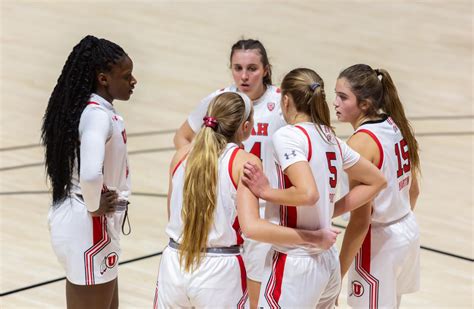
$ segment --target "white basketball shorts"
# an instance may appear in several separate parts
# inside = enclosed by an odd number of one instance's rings
[[[361,248],[348,272],[348,303],[351,307],[372,309],[379,308],[397,308],[397,297],[403,294],[416,292],[419,288],[420,274],[420,263],[419,258],[420,252],[419,229],[414,214],[410,212],[407,216],[396,222],[388,225],[382,225],[372,224]]]
[[[92,285],[105,283],[111,281],[117,277],[117,270],[121,251],[119,243],[120,239],[121,227],[125,212],[117,212],[98,217],[92,217],[81,199],[73,194],[61,203],[51,206],[48,217],[52,247],[59,261],[65,269],[67,278],[72,283],[78,285]]]

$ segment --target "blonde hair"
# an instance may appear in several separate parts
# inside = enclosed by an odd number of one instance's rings
[[[289,72],[284,78],[281,84],[282,95],[290,95],[294,102],[297,111],[302,112],[310,116],[312,121],[320,133],[321,133],[320,125],[324,125],[333,131],[334,131],[331,125],[329,108],[327,103],[324,88],[324,80],[314,71],[307,68],[298,68]],[[326,134],[322,134],[323,138]]]
[[[390,74],[385,69],[372,69],[369,65],[363,64],[357,64],[347,68],[340,73],[338,78],[344,78],[349,82],[352,91],[356,96],[358,105],[363,101],[368,103],[369,107],[365,113],[368,116],[379,116],[379,111],[381,110],[390,116],[399,128],[408,145],[410,163],[413,167],[415,174],[420,172],[419,146],[412,127],[405,114],[404,108]]]
[[[201,263],[202,253],[206,247],[209,230],[213,223],[214,213],[217,203],[216,199],[218,176],[218,159],[228,143],[235,140],[235,136],[240,126],[245,121],[245,104],[243,99],[239,94],[228,92],[219,95],[213,99],[208,108],[207,116],[215,118],[218,124],[215,128],[203,126],[197,136],[192,149],[187,160],[185,174],[183,196],[182,218],[184,225],[180,248],[180,262],[186,271],[192,271]]]

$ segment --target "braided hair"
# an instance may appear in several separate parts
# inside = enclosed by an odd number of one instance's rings
[[[43,119],[41,139],[45,149],[45,167],[51,182],[53,194],[53,203],[63,200],[70,192],[72,174],[74,169],[75,159],[80,165],[80,157],[79,124],[81,115],[86,106],[91,94],[96,91],[97,83],[97,74],[101,72],[110,72],[113,65],[117,64],[126,54],[122,48],[116,44],[105,39],[100,39],[88,34],[73,49],[67,59],[49,100]]]

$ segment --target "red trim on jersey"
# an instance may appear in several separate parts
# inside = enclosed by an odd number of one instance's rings
[[[237,153],[241,148],[237,147],[233,150],[233,151],[229,160],[228,169],[229,176],[235,188],[236,189],[237,189],[237,185],[234,180],[232,176],[232,172],[233,162]],[[242,245],[244,241],[241,235],[241,230],[239,222],[237,215],[232,226],[236,233],[237,246],[238,245]]]
[[[378,309],[379,280],[374,277],[370,272],[371,250],[371,227],[370,225],[363,243],[355,259],[355,264],[354,262],[356,272],[368,283],[369,287],[369,309]]]
[[[297,211],[296,207],[292,206],[287,206],[287,227],[289,227],[296,228],[297,222]]]
[[[285,206],[286,210],[286,226],[294,228],[298,227],[297,226],[297,208],[294,206]],[[284,180],[285,188],[289,188],[293,186],[290,180],[287,176],[288,175],[284,175]]]
[[[183,161],[184,161],[188,154],[186,153],[183,157],[177,164],[174,168],[172,172],[172,177],[173,177],[176,171]]]
[[[237,308],[245,308],[245,304],[247,300],[248,296],[247,285],[247,279],[246,270],[242,256],[240,254],[236,256],[236,257],[238,261],[240,269],[241,279],[241,284],[243,296],[240,300],[237,305]]]
[[[369,130],[365,129],[361,129],[355,132],[356,135],[359,132],[365,133],[372,137],[372,138],[378,146],[380,155],[379,164],[376,166],[380,169],[381,169],[383,162],[384,158],[384,154],[382,146],[379,140],[374,133]]]
[[[306,135],[308,142],[309,149],[308,152],[308,159],[307,157],[308,163],[311,159],[312,155],[312,146],[310,137],[307,131],[303,127],[296,125],[295,127],[299,129]]]
[[[296,228],[297,222],[297,208],[294,206],[280,205],[280,225],[290,227]],[[278,181],[278,185],[280,189],[290,188],[292,184],[288,177],[284,174],[280,166],[278,166],[277,171]]]
[[[242,245],[244,241],[241,235],[241,230],[239,222],[237,215],[232,226],[235,231],[236,235],[237,245]]]
[[[272,267],[272,272],[266,286],[265,292],[264,294],[267,301],[271,308],[280,308],[278,302],[281,296],[282,283],[283,279],[285,264],[287,255],[283,253],[275,251],[274,253]]]
[[[232,182],[235,188],[236,190],[238,186],[235,182],[232,175],[233,162],[237,153],[240,149],[239,147],[236,147],[233,151],[230,158],[228,168],[229,175]]]
[[[86,104],[89,105],[99,105],[100,107],[100,104],[96,102],[90,101]]]

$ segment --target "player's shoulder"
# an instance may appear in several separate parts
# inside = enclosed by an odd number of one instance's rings
[[[373,130],[361,129],[356,131],[351,135],[347,141],[347,144],[353,148],[356,147],[363,147],[364,144],[373,142],[373,136],[375,136]]]
[[[378,138],[374,135],[372,131],[366,130],[357,131],[348,139],[347,144],[350,148],[356,151],[362,155],[367,158],[371,158],[373,155],[379,151],[378,144]]]
[[[280,104],[281,94],[281,90],[279,87],[272,85],[268,85],[267,88],[266,92],[267,100],[272,101],[274,101],[275,104],[278,105]]]
[[[269,93],[281,96],[281,91],[280,87],[273,85],[267,85],[267,90]]]
[[[202,102],[206,102],[207,104],[214,98],[220,94],[225,92],[229,92],[229,91],[233,92],[237,91],[237,88],[235,86],[231,85],[223,88],[220,88],[212,92],[205,97],[202,101]]]
[[[229,86],[221,88],[218,89],[213,92],[214,95],[217,95],[226,92],[237,92],[238,89],[237,88],[235,85],[229,85]]]
[[[275,139],[288,137],[292,138],[291,137],[297,136],[302,133],[301,130],[294,125],[286,124],[288,125],[283,126],[280,128],[274,133]]]
[[[184,160],[186,158],[190,151],[192,146],[192,144],[188,144],[178,149],[177,150],[172,158],[170,166],[171,170],[175,170],[178,164]]]
[[[255,155],[244,150],[245,149],[241,149],[237,152],[235,160],[238,162],[238,163],[243,165],[246,162],[250,162],[255,164],[259,166],[262,166],[261,160]]]
[[[111,116],[107,109],[98,104],[88,104],[84,109],[82,113],[80,118],[81,122],[86,121],[104,121],[108,122],[111,121]]]

